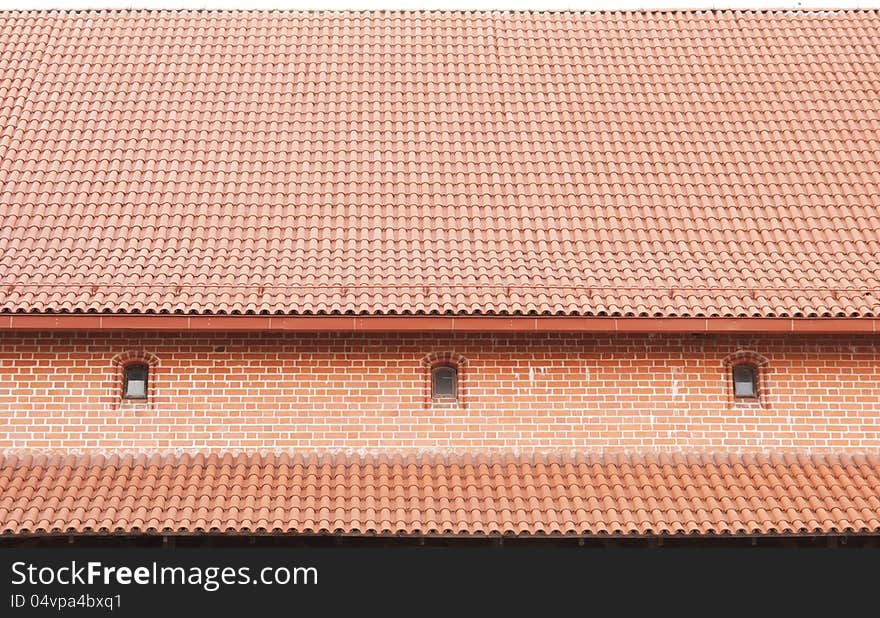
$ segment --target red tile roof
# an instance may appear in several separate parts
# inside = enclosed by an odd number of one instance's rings
[[[0,531],[5,534],[151,532],[245,532],[387,534],[507,534],[648,535],[880,533],[880,460],[875,456],[660,455],[656,456],[520,455],[377,455],[373,456],[200,454],[155,456],[7,456],[0,461]]]
[[[690,316],[880,316],[880,114],[880,15],[877,11],[532,13],[357,13],[72,11],[0,13],[0,312],[344,313],[367,314],[447,313]]]

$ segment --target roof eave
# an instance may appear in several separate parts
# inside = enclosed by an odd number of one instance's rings
[[[629,333],[798,333],[809,334],[838,333],[861,334],[878,332],[878,318],[742,318],[635,317],[505,316],[434,316],[430,315],[390,316],[371,315],[339,316],[237,315],[52,314],[0,314],[0,331],[127,331],[243,331],[256,332],[279,331],[308,332],[556,332]]]

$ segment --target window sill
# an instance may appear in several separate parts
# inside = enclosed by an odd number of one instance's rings
[[[463,407],[462,402],[458,398],[454,397],[432,397],[429,402],[430,406],[434,406],[442,408],[452,408]]]
[[[769,404],[767,400],[759,396],[757,397],[744,398],[746,397],[732,398],[730,401],[729,407],[745,410],[764,409],[769,409]]]
[[[152,410],[153,406],[153,402],[148,399],[123,399],[119,400],[117,405],[119,409],[139,412]]]

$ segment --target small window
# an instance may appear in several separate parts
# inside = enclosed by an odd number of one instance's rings
[[[436,398],[453,399],[457,397],[457,368],[450,366],[440,366],[433,369],[432,374],[432,397]]]
[[[147,399],[148,367],[146,364],[137,363],[126,366],[124,370],[123,398],[128,399]]]
[[[756,398],[758,393],[757,382],[758,374],[758,370],[756,366],[749,364],[737,364],[733,368],[734,396],[740,398]]]

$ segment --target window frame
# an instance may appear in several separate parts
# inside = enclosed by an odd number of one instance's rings
[[[150,365],[146,362],[139,361],[129,363],[123,366],[122,395],[122,399],[128,401],[147,401],[149,397],[150,371]],[[141,396],[130,395],[128,386],[130,378],[129,372],[137,368],[142,368],[144,377],[144,394]]]
[[[431,368],[430,379],[431,399],[437,401],[458,401],[459,397],[459,369],[456,365],[449,363],[442,363]],[[452,375],[452,394],[443,393],[438,395],[437,388],[437,374],[442,371],[450,371]]]
[[[731,364],[731,375],[733,394],[734,398],[738,400],[754,400],[759,399],[760,391],[760,369],[758,365],[752,362],[743,361]],[[750,372],[751,376],[752,394],[739,394],[737,391],[737,370],[741,368],[747,368]]]

